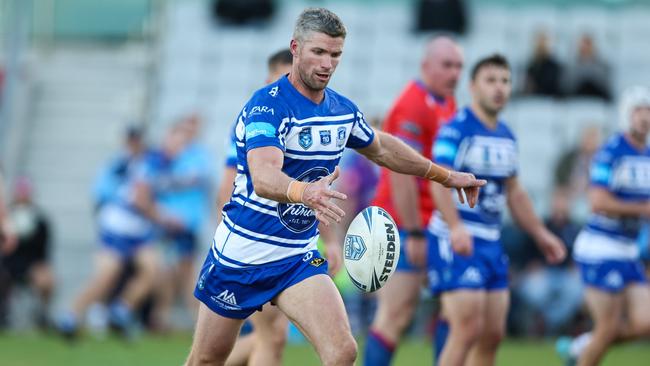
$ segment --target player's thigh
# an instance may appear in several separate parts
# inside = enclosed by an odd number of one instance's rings
[[[96,254],[95,259],[95,280],[108,281],[116,280],[120,274],[124,266],[124,260],[115,251],[104,249]]]
[[[332,347],[336,347],[353,340],[349,323],[342,299],[331,278],[323,273],[305,279],[281,292],[277,297],[275,302],[282,312],[299,327],[321,355],[325,352],[332,351]]]
[[[254,326],[255,331],[270,332],[282,332],[286,334],[288,324],[288,320],[287,318],[278,307],[268,303],[263,306],[262,311],[253,314],[250,319]]]
[[[615,293],[604,291],[594,287],[587,287],[585,291],[585,302],[591,316],[597,327],[599,327],[615,331],[618,327],[621,321],[624,307],[624,297],[622,293]]]
[[[505,332],[507,315],[510,303],[510,295],[509,290],[506,289],[502,290],[490,291],[486,293],[485,300],[484,322],[483,333],[489,337],[499,340],[504,336]]]
[[[138,270],[144,271],[149,274],[152,274],[158,270],[160,261],[159,258],[159,253],[153,245],[147,245],[140,248],[135,254],[134,260]]]
[[[650,329],[650,286],[646,283],[636,283],[626,287],[624,291],[626,308],[626,312],[629,322],[632,326],[637,327],[644,333],[647,333]]]
[[[452,329],[466,328],[478,333],[483,330],[485,308],[487,295],[485,290],[471,289],[460,289],[443,293],[442,298],[442,308],[446,319],[450,322]]]
[[[197,365],[207,361],[215,363],[224,362],[233,347],[243,323],[242,319],[227,318],[217,314],[208,308],[205,304],[201,303],[199,309],[195,332],[194,336],[188,365]]]

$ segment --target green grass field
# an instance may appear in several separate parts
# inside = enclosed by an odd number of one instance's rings
[[[190,345],[191,340],[189,335],[177,335],[166,337],[158,337],[148,336],[132,344],[127,344],[118,339],[110,339],[103,341],[84,339],[75,344],[70,345],[57,338],[38,335],[22,335],[0,334],[0,366],[74,366],[78,365],[109,366],[131,365],[138,366],[154,365],[158,366],[182,364]],[[503,345],[498,357],[498,365],[550,366],[563,364],[555,354],[551,343],[543,342],[521,341],[510,340]],[[646,366],[650,364],[650,345],[641,343],[617,347],[608,354],[604,365]],[[432,364],[431,350],[427,343],[417,340],[410,340],[401,347],[396,357],[395,365],[411,366]],[[319,364],[317,357],[309,345],[290,345],[285,354],[284,365],[306,366]]]

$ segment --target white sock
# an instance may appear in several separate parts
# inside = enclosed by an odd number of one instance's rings
[[[587,332],[580,335],[574,339],[571,343],[569,350],[569,355],[574,358],[578,358],[583,352],[589,343],[592,337],[591,332]]]

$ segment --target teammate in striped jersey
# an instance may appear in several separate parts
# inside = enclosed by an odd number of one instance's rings
[[[517,178],[517,149],[514,135],[498,116],[509,99],[511,89],[509,64],[501,55],[494,55],[480,60],[473,68],[471,74],[472,105],[460,111],[453,120],[441,128],[434,146],[434,160],[439,164],[472,172],[488,182],[482,190],[476,207],[469,208],[456,201],[446,188],[436,185],[432,188],[438,210],[431,217],[428,236],[433,248],[429,254],[429,283],[434,290],[442,292],[442,310],[449,323],[449,335],[438,362],[441,366],[458,365],[493,365],[499,344],[505,333],[506,317],[509,304],[508,279],[508,260],[500,241],[502,212],[506,203],[516,222],[535,239],[540,249],[551,263],[561,261],[566,255],[565,248],[559,239],[546,229],[534,212],[530,200]]]
[[[378,307],[368,335],[364,364],[368,366],[389,365],[403,333],[411,322],[420,298],[420,289],[425,282],[428,245],[425,235],[425,229],[434,207],[430,184],[427,180],[392,172],[383,168],[373,204],[385,208],[395,220],[399,228],[402,246],[400,258],[393,278],[378,292]],[[383,130],[396,136],[427,157],[431,158],[431,148],[439,128],[453,117],[456,110],[454,92],[461,73],[463,61],[462,49],[449,37],[435,37],[427,43],[421,65],[421,80],[410,81],[391,109],[383,126]],[[436,334],[436,355],[439,350],[442,336]],[[437,329],[445,323],[439,321]]]
[[[231,350],[244,319],[270,301],[294,322],[312,342],[324,365],[352,365],[356,357],[356,342],[352,336],[342,300],[327,272],[327,264],[316,249],[318,220],[326,225],[339,221],[344,213],[331,199],[346,199],[345,195],[328,188],[339,175],[337,166],[344,147],[353,148],[374,162],[400,173],[421,176],[458,189],[459,195],[473,205],[484,182],[471,175],[440,168],[391,135],[371,130],[353,102],[326,87],[341,57],[346,30],[339,17],[325,8],[303,10],[297,21],[290,47],[294,59],[290,74],[257,91],[241,111],[236,126],[238,171],[231,200],[224,208],[223,219],[216,231],[212,246],[198,279],[195,295],[201,302],[193,344],[187,364],[223,364]]]
[[[263,306],[263,310],[252,315],[250,319],[253,327],[252,332],[240,336],[226,362],[227,366],[248,365],[280,365],[287,336],[288,319],[274,306],[268,303]],[[228,148],[219,191],[219,200],[218,205],[219,209],[229,201],[237,171],[237,154],[236,137],[234,131],[228,139]],[[272,55],[268,61],[268,75],[266,80],[267,84],[275,81],[290,72],[293,56],[289,49],[284,49]]]
[[[643,218],[650,216],[650,149],[647,144],[647,138],[650,131],[650,90],[642,86],[628,89],[623,95],[621,105],[621,121],[624,131],[616,134],[597,152],[593,159],[590,173],[591,181],[589,196],[593,212],[576,240],[573,255],[580,268],[583,282],[586,286],[585,301],[594,322],[593,331],[579,337],[565,348],[571,362],[576,360],[582,366],[598,364],[612,343],[650,336],[650,314],[647,309],[650,302],[650,291],[637,244]],[[558,351],[563,347],[559,342]]]

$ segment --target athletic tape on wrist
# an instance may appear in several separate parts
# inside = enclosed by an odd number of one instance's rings
[[[289,183],[286,194],[288,199],[291,203],[303,203],[303,195],[308,183],[302,182],[295,180],[293,180]]]
[[[439,183],[443,184],[448,181],[451,175],[451,171],[447,169],[441,167],[431,162],[430,163],[427,172],[424,177],[427,179],[435,181]]]

